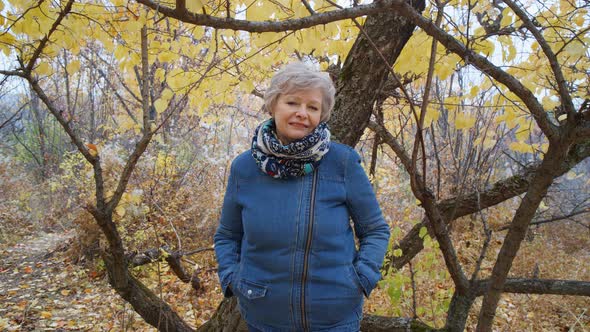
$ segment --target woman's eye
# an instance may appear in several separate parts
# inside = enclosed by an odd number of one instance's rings
[[[289,105],[296,105],[296,103],[291,101],[286,103]]]
[[[313,111],[317,111],[320,109],[318,108],[313,106],[309,108]]]

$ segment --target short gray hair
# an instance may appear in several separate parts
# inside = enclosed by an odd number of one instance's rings
[[[316,88],[321,90],[322,94],[322,108],[320,121],[326,122],[330,118],[331,112],[335,102],[335,87],[328,73],[315,70],[301,62],[295,62],[285,66],[272,77],[270,85],[264,94],[264,106],[266,111],[272,114],[272,109],[276,103],[280,95],[302,90],[312,89]]]

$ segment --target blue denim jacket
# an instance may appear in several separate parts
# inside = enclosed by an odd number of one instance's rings
[[[363,294],[368,297],[380,278],[380,270],[389,240],[389,227],[385,222],[370,183],[360,164],[360,158],[356,151],[348,146],[332,142],[328,152],[315,172],[302,177],[285,180],[271,178],[259,169],[249,151],[241,154],[232,163],[219,226],[214,237],[219,279],[225,296],[237,295],[240,311],[247,323],[263,331],[358,331],[362,316]],[[355,245],[354,234],[359,238],[359,250]],[[354,225],[354,233],[350,221],[351,217]]]

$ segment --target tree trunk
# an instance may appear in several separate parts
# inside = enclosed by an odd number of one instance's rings
[[[562,160],[566,157],[569,146],[568,142],[561,142],[561,144],[555,144],[551,143],[547,152],[525,195],[512,220],[509,231],[505,238],[492,271],[489,288],[484,297],[476,331],[490,331],[493,321],[498,303],[502,294],[503,288],[514,259],[526,234],[529,225],[541,201],[546,195],[548,188],[553,182],[554,177],[558,174]]]
[[[446,323],[445,328],[449,331],[464,331],[466,322],[468,315],[470,309],[476,297],[470,294],[464,295],[459,295],[456,291],[453,295],[448,311]]]
[[[391,12],[387,11],[380,14],[368,17],[363,27],[372,42],[378,47],[379,51],[375,49],[365,35],[361,31],[346,59],[343,67],[335,84],[337,89],[335,105],[330,121],[331,132],[335,140],[354,147],[358,142],[364,131],[372,114],[375,102],[381,94],[381,90],[389,75],[389,68],[378,52],[382,54],[390,65],[394,63],[416,27],[409,20]],[[420,0],[412,3],[415,9],[422,13],[425,6],[424,0]]]

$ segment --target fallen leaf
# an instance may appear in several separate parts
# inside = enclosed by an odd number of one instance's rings
[[[52,317],[52,314],[50,312],[46,311],[42,311],[40,315],[41,315],[42,318],[47,319]]]

